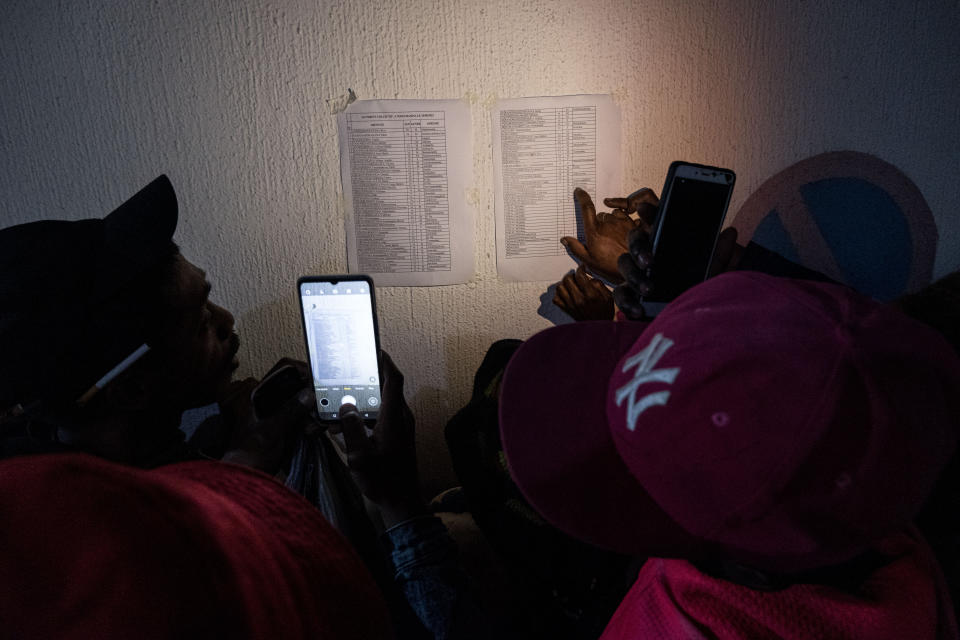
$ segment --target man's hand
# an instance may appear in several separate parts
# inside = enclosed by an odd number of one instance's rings
[[[621,255],[618,260],[618,268],[623,278],[623,282],[614,289],[613,296],[618,308],[631,320],[642,320],[646,318],[646,312],[642,304],[642,297],[649,295],[653,289],[653,282],[648,274],[653,262],[652,242],[646,224],[640,224],[628,236],[628,252]]]
[[[618,208],[614,211],[597,213],[589,194],[578,187],[573,194],[579,208],[585,234],[586,247],[576,237],[568,236],[561,238],[561,243],[583,264],[594,273],[615,283],[620,282],[621,278],[617,270],[617,258],[627,251],[627,235],[638,223],[629,216],[629,204],[626,199],[610,199],[623,202],[625,208]]]
[[[382,367],[384,375],[383,396],[378,419],[371,435],[367,434],[361,414],[355,406],[346,404],[341,407],[339,428],[343,433],[347,454],[348,465],[355,482],[366,497],[380,508],[386,528],[427,512],[427,508],[421,496],[417,471],[415,440],[415,420],[403,396],[403,376],[386,352],[382,352]],[[336,432],[339,426],[331,425],[330,431]]]
[[[602,282],[589,276],[586,272],[585,266],[581,264],[575,272],[568,273],[557,285],[556,294],[552,302],[577,321],[590,320],[609,320],[613,318],[614,306],[613,295]]]
[[[219,402],[222,416],[231,431],[230,442],[222,460],[256,468],[271,474],[276,473],[284,461],[294,437],[310,423],[310,412],[314,403],[309,374],[306,364],[299,361],[284,359],[272,368],[271,373],[283,365],[292,365],[300,372],[305,388],[285,401],[273,415],[262,417],[256,415],[252,399],[260,382],[253,378],[233,382]]]
[[[628,235],[629,251],[618,258],[618,268],[624,281],[614,289],[613,296],[617,306],[629,319],[640,320],[647,318],[642,303],[642,297],[648,296],[655,291],[655,279],[649,275],[654,264],[653,250],[650,235],[645,225],[640,225]],[[724,230],[719,236],[708,278],[735,269],[744,248],[737,244],[737,230],[731,227]]]
[[[649,228],[655,221],[659,206],[659,199],[652,189],[643,187],[626,197],[606,198],[604,204],[612,209],[612,213],[629,215],[635,213],[640,221]]]

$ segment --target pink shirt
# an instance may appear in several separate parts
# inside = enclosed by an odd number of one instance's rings
[[[813,638],[886,640],[958,638],[953,610],[943,577],[930,549],[916,531],[889,537],[876,546],[877,550],[896,559],[873,573],[855,594],[820,585],[796,585],[780,591],[762,592],[705,575],[685,560],[651,558],[646,562],[633,586],[605,629],[601,640],[665,638],[809,639]]]

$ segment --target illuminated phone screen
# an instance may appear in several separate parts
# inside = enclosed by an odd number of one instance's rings
[[[340,405],[347,403],[355,404],[365,418],[376,419],[381,399],[373,305],[370,283],[364,280],[342,280],[300,282],[300,294],[305,331],[318,411],[322,419],[337,419]]]
[[[657,301],[670,301],[688,289],[706,279],[719,232],[725,216],[734,181],[732,172],[680,165],[677,169],[669,186],[667,198],[661,205],[661,211],[655,238],[654,257],[654,278],[655,290],[651,298]]]

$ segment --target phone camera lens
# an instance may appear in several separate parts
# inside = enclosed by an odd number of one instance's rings
[[[329,405],[329,400],[326,398],[321,398],[319,402],[321,406],[323,406],[325,407]]]

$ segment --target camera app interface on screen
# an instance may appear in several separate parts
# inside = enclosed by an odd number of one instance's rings
[[[301,294],[310,361],[319,412],[323,418],[336,418],[341,404],[353,403],[365,417],[374,418],[381,402],[375,337],[369,284],[364,281],[341,281],[335,284],[328,282],[301,283]]]

